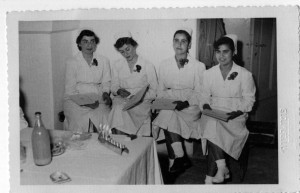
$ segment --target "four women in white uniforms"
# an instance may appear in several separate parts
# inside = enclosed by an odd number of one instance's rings
[[[191,36],[192,31],[189,29],[180,29],[175,32],[173,38],[173,47],[175,55],[163,61],[159,67],[159,81],[158,98],[166,98],[175,100],[176,106],[175,110],[161,110],[156,118],[153,122],[154,126],[162,128],[164,131],[169,157],[169,170],[171,173],[180,172],[190,165],[188,160],[184,154],[181,141],[181,137],[187,139],[192,138],[199,139],[201,136],[198,130],[199,126],[198,114],[200,113],[199,102],[199,97],[202,85],[203,72],[205,71],[205,65],[198,61],[188,55],[188,52],[191,47]]]
[[[112,127],[127,134],[146,136],[151,136],[151,103],[156,97],[161,98],[173,99],[176,105],[175,110],[160,110],[158,115],[153,122],[153,127],[164,129],[170,162],[169,172],[181,172],[190,164],[183,152],[181,139],[203,139],[204,151],[208,153],[208,169],[205,181],[206,184],[219,183],[230,176],[225,160],[225,153],[238,160],[248,136],[248,131],[245,125],[248,111],[250,112],[255,101],[255,86],[251,73],[233,62],[233,57],[236,52],[236,36],[221,37],[214,45],[219,64],[206,71],[204,64],[189,56],[188,52],[191,47],[191,29],[180,29],[175,32],[173,38],[173,47],[175,55],[161,63],[158,72],[158,81],[154,66],[136,53],[136,49],[138,45],[129,32],[121,32],[115,36],[116,41],[114,48],[124,57],[110,66],[108,60],[104,56],[94,55],[99,39],[91,30],[83,30],[78,37],[76,42],[80,51],[77,55],[67,62],[64,105],[64,111],[69,125],[68,129],[76,131],[87,131],[90,123],[97,127],[101,124],[108,124]],[[99,102],[84,106],[79,106],[70,99],[70,95],[84,94],[87,93],[96,93],[99,97]],[[141,89],[149,84],[149,88],[142,102],[129,110],[123,111],[124,104]],[[229,121],[225,122],[203,115],[199,119],[202,109],[217,109],[225,111],[231,115]]]
[[[136,51],[138,44],[132,37],[130,31],[124,31],[115,35],[116,42],[114,46],[117,51],[124,57],[111,65],[112,75],[111,90],[113,97],[113,102],[112,109],[109,115],[109,126],[130,135],[149,136],[151,135],[151,101],[156,98],[156,92],[158,84],[157,81],[157,77],[154,65],[137,54]],[[141,103],[125,111],[122,110],[129,97],[134,95],[144,87],[148,85],[150,86]]]
[[[216,109],[226,111],[230,116],[229,121],[227,122],[222,121],[202,115],[201,120],[202,140],[207,140],[208,154],[208,172],[205,181],[206,184],[217,183],[223,182],[225,178],[229,178],[229,171],[226,165],[225,158],[225,153],[234,158],[234,159],[238,159],[245,144],[249,133],[246,127],[247,113],[251,111],[255,100],[255,94],[256,90],[252,75],[249,71],[244,68],[239,66],[233,62],[233,56],[237,53],[236,46],[237,37],[234,35],[228,35],[219,39],[214,45],[216,58],[219,64],[204,72],[203,89],[201,93],[200,107],[204,109]],[[215,170],[215,165],[217,165],[217,173]]]
[[[100,123],[107,122],[107,119],[111,102],[109,95],[110,89],[110,80],[111,82],[109,60],[105,57],[101,55],[96,55],[95,53],[99,39],[93,31],[87,30],[83,30],[76,39],[77,46],[80,52],[66,62],[65,90],[64,101],[64,112],[68,125],[68,130],[83,132],[87,132],[91,125],[94,127],[98,128]],[[89,94],[92,93],[99,95],[99,100],[93,104],[82,106],[80,106],[73,101],[70,97],[71,95],[82,94]]]

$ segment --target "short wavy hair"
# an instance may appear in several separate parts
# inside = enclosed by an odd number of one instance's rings
[[[123,47],[124,44],[128,45],[129,44],[133,46],[134,47],[138,46],[138,44],[133,38],[129,37],[122,37],[124,38],[119,38],[114,45],[115,48],[118,49],[122,47]]]
[[[217,50],[218,49],[220,45],[227,45],[232,52],[233,53],[235,52],[235,48],[233,40],[231,38],[224,36],[222,37],[215,42],[214,43],[213,45],[215,50]]]
[[[78,36],[76,40],[76,43],[79,50],[81,51],[81,46],[79,46],[80,43],[84,35],[85,36],[91,36],[95,37],[96,44],[98,44],[100,40],[99,38],[93,31],[89,30],[82,30]]]

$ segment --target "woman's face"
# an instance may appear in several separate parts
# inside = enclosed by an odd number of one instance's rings
[[[94,36],[83,36],[79,44],[80,48],[81,46],[81,51],[86,54],[91,54],[95,51],[97,46],[96,41]]]
[[[118,49],[119,53],[129,62],[133,60],[136,56],[136,47],[135,47],[130,44],[125,44],[120,48]]]
[[[228,45],[224,44],[222,44],[222,46],[221,44],[215,52],[215,54],[217,61],[221,64],[219,65],[224,65],[231,64],[232,62],[233,53],[231,49],[230,49]]]
[[[175,52],[176,55],[185,54],[186,54],[191,47],[191,43],[189,43],[187,38],[185,34],[177,33],[174,38],[173,41],[173,48]]]

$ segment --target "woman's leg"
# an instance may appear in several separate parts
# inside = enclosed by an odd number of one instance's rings
[[[209,141],[207,141],[208,148],[207,163],[208,161],[207,170],[207,175],[210,176],[214,176],[216,174],[217,168],[216,162],[215,162],[216,160],[214,156],[214,154],[213,154],[211,149],[212,149],[209,143]]]
[[[163,129],[165,137],[167,150],[168,151],[168,155],[169,159],[173,159],[174,161],[175,157],[175,154],[173,149],[172,148],[171,144],[173,143],[172,134],[168,131],[164,129]]]
[[[213,155],[216,164],[218,169],[216,174],[213,179],[213,182],[218,183],[220,183],[224,181],[224,179],[228,179],[229,177],[229,171],[226,165],[225,158],[225,153],[221,148],[214,144],[208,141],[208,143],[210,147],[211,152]]]
[[[225,159],[225,154],[223,150],[213,143],[208,140],[207,139],[207,143],[212,154],[215,159],[216,160]]]
[[[217,169],[216,160],[212,152],[212,149],[209,141],[207,141],[207,147],[208,151],[207,160],[207,170],[206,175],[205,184],[212,184],[213,182],[212,180],[216,173]]]
[[[181,136],[175,133],[170,132],[166,130],[164,130],[164,131],[169,158],[169,171],[172,173],[185,171],[183,170],[191,165],[191,164],[188,159],[184,156],[184,151],[182,145],[182,140]]]

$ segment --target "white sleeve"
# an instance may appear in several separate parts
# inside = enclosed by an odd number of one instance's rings
[[[119,78],[117,68],[117,63],[113,63],[111,66],[111,93],[112,91],[113,95],[117,95],[117,92],[120,87],[119,80]]]
[[[105,92],[109,93],[110,91],[111,77],[111,73],[109,60],[105,58],[104,63],[103,73],[102,78],[102,89],[103,93]]]
[[[28,123],[25,118],[24,115],[23,111],[21,107],[19,107],[20,111],[20,130],[21,130],[28,127]]]
[[[203,106],[204,104],[208,104],[210,105],[211,90],[210,87],[211,86],[210,83],[210,78],[209,80],[210,76],[209,71],[204,71],[203,76],[203,82],[201,91],[200,96],[199,107],[201,110],[201,111],[203,110]]]
[[[163,68],[163,63],[161,63],[159,67],[158,79],[158,83],[157,96],[159,98],[170,98],[170,97],[166,91],[167,89],[164,84],[164,80],[163,82],[165,74]]]
[[[203,83],[203,74],[205,70],[205,65],[203,63],[199,63],[198,65],[197,63],[197,72],[195,77],[194,78],[194,88],[193,92],[189,98],[188,99],[189,104],[192,105],[199,105],[200,99],[201,101],[201,97],[200,95],[202,91]]]
[[[75,61],[71,60],[73,61],[67,61],[66,64],[65,84],[65,97],[69,96],[70,95],[78,94],[78,92],[76,90],[76,66]]]
[[[249,72],[247,72],[243,74],[241,87],[242,95],[242,100],[241,100],[239,105],[238,106],[238,110],[240,110],[243,112],[249,112],[251,111],[255,101],[255,95],[256,89],[254,81],[251,73]]]
[[[150,87],[148,91],[145,96],[146,99],[152,99],[156,98],[156,93],[158,88],[158,84],[156,71],[154,65],[150,63],[147,63],[146,68],[147,80],[150,85]]]

